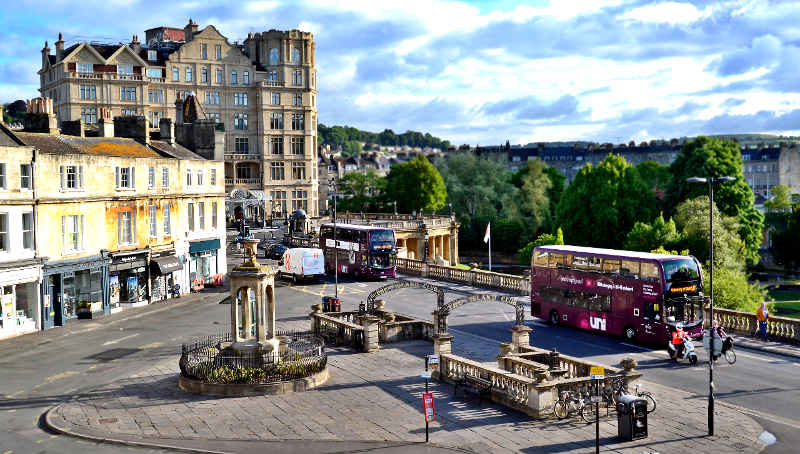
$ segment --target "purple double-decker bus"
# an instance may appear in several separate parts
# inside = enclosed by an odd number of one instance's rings
[[[349,274],[355,277],[376,278],[396,277],[396,247],[394,231],[390,229],[360,225],[344,224],[336,224],[334,242],[334,223],[326,223],[321,226],[320,233],[320,249],[324,251],[326,273],[332,273],[336,268],[336,254],[338,254],[338,273]]]
[[[533,252],[531,262],[531,316],[545,319],[555,325],[566,325],[596,332],[621,336],[627,340],[664,345],[679,322],[692,337],[702,337],[703,301],[703,284],[699,265],[695,257],[561,245],[536,247]]]

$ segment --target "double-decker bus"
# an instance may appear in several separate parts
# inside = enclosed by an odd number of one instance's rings
[[[396,247],[394,231],[390,229],[360,225],[344,224],[336,224],[334,241],[334,223],[326,223],[320,227],[320,247],[324,252],[326,273],[332,273],[336,267],[336,254],[338,254],[338,272],[356,277],[374,278],[385,277],[396,277]]]
[[[703,299],[703,285],[698,262],[695,257],[561,245],[536,247],[531,258],[531,316],[549,320],[554,325],[561,324],[598,332],[621,336],[630,341],[634,340],[661,345],[668,339],[679,322],[692,337],[702,337]]]

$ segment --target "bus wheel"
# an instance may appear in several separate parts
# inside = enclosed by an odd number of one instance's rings
[[[636,331],[634,327],[629,325],[624,328],[624,330],[623,335],[627,341],[631,341],[635,340],[636,336]]]
[[[551,324],[555,326],[559,324],[559,315],[557,311],[553,310],[552,310],[549,315],[549,320]]]

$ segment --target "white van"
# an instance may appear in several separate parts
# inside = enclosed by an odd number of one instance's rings
[[[316,248],[291,248],[286,250],[279,264],[279,277],[290,277],[294,282],[307,279],[318,279],[325,274],[324,267],[324,261],[323,250]]]

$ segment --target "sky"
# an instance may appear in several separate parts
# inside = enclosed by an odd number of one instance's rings
[[[202,27],[212,24],[231,41],[242,41],[248,33],[276,29],[297,29],[313,32],[316,44],[319,122],[328,125],[347,125],[374,132],[389,128],[398,133],[408,130],[427,132],[457,144],[484,145],[576,140],[617,143],[707,134],[754,133],[800,135],[800,3],[788,1],[738,0],[713,2],[694,0],[662,1],[620,0],[517,1],[363,0],[273,1],[153,1],[115,0],[74,2],[59,0],[35,1],[22,0],[5,4],[0,13],[0,102],[37,97],[40,52],[46,39],[52,45],[61,31],[67,44],[80,41],[129,42],[134,33],[143,38],[145,29],[165,25],[183,28],[190,17]]]

